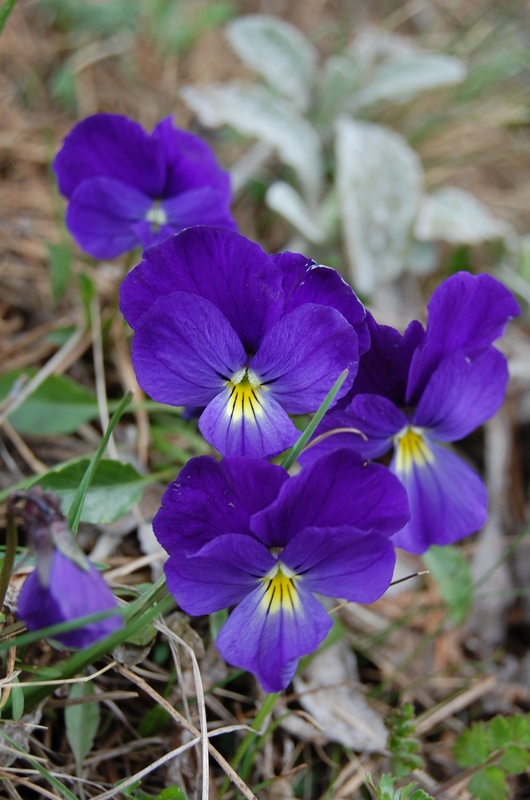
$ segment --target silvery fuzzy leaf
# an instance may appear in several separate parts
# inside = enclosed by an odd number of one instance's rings
[[[508,228],[506,224],[492,216],[486,206],[470,193],[457,187],[445,187],[438,190],[431,195],[426,195],[421,202],[419,214],[414,232],[418,239],[428,241],[440,239],[453,243],[475,245],[485,241],[502,237],[507,233]]]
[[[181,93],[186,103],[194,110],[202,124],[213,128],[227,123],[243,134],[260,139],[276,149],[282,161],[295,170],[310,199],[317,199],[320,190],[323,168],[320,141],[316,132],[290,102],[276,96],[265,87],[257,86],[242,87],[235,84],[219,84],[201,88],[189,86],[182,88]]]
[[[335,55],[327,59],[319,76],[316,101],[313,121],[317,129],[324,131],[333,126],[335,117],[342,110],[345,103],[352,94],[359,88],[362,72],[360,58]]]
[[[419,52],[386,61],[376,67],[368,84],[353,97],[348,110],[356,111],[362,107],[381,102],[404,103],[424,91],[454,84],[463,80],[466,75],[465,64],[453,56],[437,53]]]
[[[406,257],[406,267],[409,272],[418,275],[426,275],[435,271],[439,262],[439,256],[437,246],[431,242],[413,240]]]
[[[267,191],[265,198],[268,206],[277,212],[290,222],[303,236],[311,242],[318,243],[324,240],[324,233],[312,216],[309,208],[297,191],[289,184],[279,181],[271,185]]]
[[[405,265],[406,254],[410,246],[412,229],[416,216],[420,198],[423,173],[419,158],[400,135],[378,125],[341,118],[337,124],[337,182],[342,211],[343,228],[350,264],[351,277],[358,291],[369,295],[378,284],[391,280],[401,272]]]
[[[412,40],[403,36],[389,32],[374,25],[368,24],[361,28],[353,41],[349,46],[347,50],[348,55],[359,58],[363,64],[366,70],[381,60],[405,58],[417,51],[417,48]]]
[[[256,14],[238,18],[229,23],[225,29],[226,35],[232,47],[245,64],[257,72],[266,80],[270,87],[293,102],[295,106],[304,111],[309,108],[317,61],[317,53],[301,32],[293,26],[277,17],[266,15]]]

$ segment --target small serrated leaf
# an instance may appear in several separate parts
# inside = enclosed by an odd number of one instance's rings
[[[486,734],[488,745],[490,752],[502,749],[513,741],[512,732],[510,725],[507,719],[499,715],[488,721],[486,728]]]
[[[439,592],[449,609],[452,621],[457,626],[463,623],[471,610],[473,602],[472,577],[469,564],[459,549],[453,546],[440,547],[433,544],[423,556],[424,563],[434,579]]]
[[[504,774],[502,770],[495,766],[488,766],[474,775],[471,779],[468,785],[468,790],[479,800],[506,800],[508,793]]]
[[[265,79],[271,88],[287,98],[303,111],[308,109],[311,99],[311,90],[316,68],[317,58],[316,51],[299,30],[280,18],[270,15],[255,14],[238,18],[227,25],[225,32],[230,44],[242,60]]]
[[[484,724],[476,723],[461,732],[454,743],[453,752],[456,762],[462,767],[481,766],[490,754]]]
[[[508,775],[516,775],[527,771],[530,765],[530,753],[518,746],[514,745],[509,745],[499,761],[499,767]]]
[[[65,710],[65,717],[66,733],[69,744],[75,759],[77,772],[80,774],[86,755],[90,752],[99,726],[100,716],[99,702],[82,702],[67,706]],[[73,684],[69,694],[70,700],[91,696],[93,692],[92,682],[81,682]]]

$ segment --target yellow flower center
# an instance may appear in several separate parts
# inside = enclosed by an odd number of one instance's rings
[[[433,454],[424,438],[423,429],[413,426],[405,426],[394,438],[394,444],[397,450],[396,457],[396,472],[403,474],[408,474],[414,465],[420,467],[424,467],[429,463],[433,463],[435,459]]]
[[[265,591],[261,601],[261,606],[263,610],[269,613],[275,613],[281,609],[287,612],[293,613],[300,604],[300,599],[296,590],[295,585],[297,577],[287,566],[280,562],[277,562],[269,573],[262,579],[265,585]]]
[[[237,422],[244,418],[254,421],[264,413],[260,399],[261,392],[266,391],[266,387],[262,387],[257,376],[250,370],[244,367],[237,373],[232,378],[227,384],[230,388],[230,392],[228,402],[226,408],[226,412],[231,418],[233,422]]]

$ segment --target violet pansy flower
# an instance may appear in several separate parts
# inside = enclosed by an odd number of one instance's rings
[[[174,127],[170,117],[161,121],[150,135],[137,123],[124,116],[101,113],[87,118],[76,125],[66,138],[53,163],[61,192],[69,201],[66,218],[67,226],[80,247],[95,258],[111,258],[140,246],[148,247],[187,227],[199,224],[220,225],[235,229],[236,225],[230,213],[231,191],[229,175],[218,164],[210,147],[197,136]]]
[[[169,555],[165,568],[168,588],[184,611],[193,615],[207,614],[232,606],[236,606],[219,632],[216,644],[222,656],[232,665],[254,672],[267,692],[279,692],[289,684],[301,656],[313,652],[329,632],[333,621],[314,593],[364,603],[374,602],[387,590],[392,578],[395,556],[390,537],[409,517],[406,494],[398,480],[383,466],[368,463],[353,450],[340,450],[330,454],[292,478],[280,467],[261,460],[231,457],[218,462],[207,456],[192,459],[167,489],[153,524],[156,536]]]
[[[48,492],[42,492],[35,488],[28,491],[16,493],[11,502],[24,499],[25,506],[16,510],[21,514],[36,557],[36,568],[26,579],[18,597],[17,614],[31,631],[74,620],[81,617],[117,609],[116,599],[101,575],[89,561],[79,548],[60,510],[60,499]],[[120,615],[113,615],[52,637],[67,647],[83,648],[112,633],[124,624]]]
[[[205,439],[222,454],[261,458],[276,455],[297,441],[298,433],[288,415],[315,412],[344,369],[350,370],[339,396],[346,393],[356,375],[359,353],[367,350],[369,341],[364,308],[349,286],[331,268],[319,267],[304,256],[290,253],[269,256],[256,244],[225,228],[198,227],[188,229],[145,251],[144,261],[127,276],[121,287],[120,309],[135,332],[132,350],[133,365],[140,385],[155,401],[176,405],[203,407],[199,427]]]
[[[363,434],[339,432],[320,440],[300,458],[304,464],[334,448],[348,446],[360,450],[367,458],[377,458],[393,448],[394,452],[390,467],[407,489],[411,513],[410,521],[393,538],[394,544],[409,552],[421,554],[432,544],[441,545],[452,543],[478,530],[487,520],[487,491],[479,476],[447,447],[448,443],[464,438],[493,415],[503,402],[508,379],[506,359],[491,343],[503,334],[507,322],[520,312],[511,293],[499,282],[487,274],[458,273],[442,283],[434,293],[429,304],[426,331],[418,321],[410,323],[403,336],[393,328],[379,325],[368,316],[372,349],[361,358],[358,375],[349,394],[325,416],[315,436],[337,429],[352,428]]]

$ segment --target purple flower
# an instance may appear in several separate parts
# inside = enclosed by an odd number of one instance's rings
[[[117,603],[110,589],[100,574],[79,549],[68,527],[65,519],[59,511],[60,501],[55,495],[33,489],[15,494],[13,500],[26,499],[25,507],[17,510],[23,517],[37,560],[36,569],[27,577],[19,594],[17,612],[29,630],[36,630],[85,616],[117,608]],[[108,635],[123,625],[121,616],[111,616],[53,637],[67,647],[83,648]]]
[[[230,606],[236,606],[220,631],[216,644],[223,657],[231,664],[254,672],[267,692],[284,690],[296,670],[299,658],[315,650],[333,623],[314,593],[365,603],[378,599],[390,585],[396,557],[389,536],[404,524],[409,515],[404,487],[383,467],[368,463],[351,449],[333,452],[291,479],[282,468],[260,460],[231,457],[219,462],[208,456],[192,459],[168,488],[154,522],[155,535],[170,555],[165,568],[168,588],[182,608],[191,615],[208,614]]]
[[[372,343],[370,351],[361,358],[358,375],[348,396],[324,418],[314,437],[341,428],[357,429],[363,436],[341,431],[319,441],[302,456],[301,462],[306,463],[336,447],[352,446],[369,458],[376,458],[395,448],[390,467],[407,489],[411,513],[410,521],[393,538],[394,544],[409,552],[421,554],[432,544],[443,545],[454,542],[478,530],[487,519],[487,495],[485,487],[474,471],[447,447],[447,443],[462,439],[493,415],[503,402],[508,378],[506,359],[491,343],[503,334],[507,321],[519,314],[518,305],[510,292],[492,276],[458,273],[445,281],[434,293],[429,304],[426,330],[416,321],[409,325],[403,336],[392,328],[378,325],[370,316],[368,320]]]
[[[140,246],[148,247],[189,226],[200,224],[221,225],[235,230],[236,225],[230,213],[231,192],[229,175],[221,169],[207,144],[191,133],[175,128],[170,117],[161,121],[150,135],[137,123],[123,116],[111,114],[96,114],[78,123],[66,138],[53,163],[61,193],[70,200],[66,218],[69,230],[80,247],[95,258],[111,258]]]
[[[120,307],[127,321],[135,330],[132,354],[139,385],[155,400],[174,405],[205,407],[198,424],[205,439],[224,455],[270,457],[293,445],[299,433],[287,415],[315,412],[343,370],[350,369],[340,395],[348,390],[356,373],[359,353],[367,349],[369,340],[363,307],[352,291],[334,270],[318,266],[302,255],[290,253],[268,256],[258,245],[224,228],[195,227],[187,230],[144,252],[144,261],[128,275],[121,287]]]

